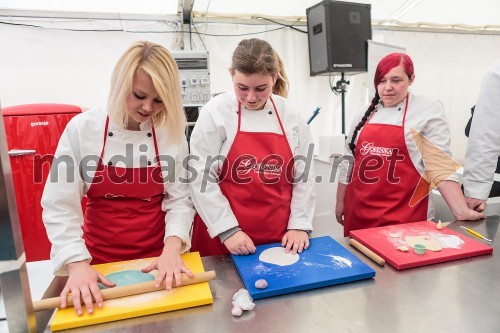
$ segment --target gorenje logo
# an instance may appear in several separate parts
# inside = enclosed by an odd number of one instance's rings
[[[391,156],[392,154],[392,148],[384,147],[378,147],[374,146],[374,143],[368,142],[366,142],[366,141],[362,143],[362,147],[360,150],[361,155],[367,155],[365,154],[384,156]]]
[[[257,163],[256,158],[249,158],[245,159],[242,159],[236,169],[239,176],[248,174],[252,170],[257,173],[274,174],[282,174],[282,165],[272,164]]]
[[[49,122],[47,121],[42,121],[40,122],[31,122],[31,127],[42,126],[48,126]]]
[[[354,65],[350,64],[333,64],[333,67],[339,67],[346,68],[350,68]]]

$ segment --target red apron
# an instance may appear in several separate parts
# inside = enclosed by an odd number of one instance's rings
[[[103,146],[98,166],[91,185],[87,194],[88,201],[85,213],[85,222],[83,227],[85,243],[92,257],[92,264],[120,261],[159,256],[164,246],[165,222],[165,212],[161,210],[162,201],[164,196],[164,185],[161,179],[161,169],[158,154],[158,150],[154,128],[152,128],[152,133],[158,166],[153,166],[141,168],[124,168],[111,166],[111,161],[105,166],[102,162],[107,136],[113,134],[108,129],[109,117],[105,126]],[[151,136],[151,132],[146,135]]]
[[[280,242],[287,230],[290,213],[290,207],[293,186],[294,158],[273,100],[271,100],[282,134],[262,132],[245,132],[240,130],[241,120],[241,103],[238,102],[238,129],[233,143],[222,166],[219,184],[221,191],[228,201],[241,229],[251,238],[255,245]],[[206,226],[197,213],[194,221],[191,251],[199,251],[202,256],[225,254],[230,253],[217,237],[213,239],[209,236]]]
[[[351,182],[348,184],[345,202],[344,221],[344,236],[348,236],[350,231],[353,230],[426,220],[427,219],[428,199],[426,195],[420,196],[421,200],[416,204],[410,207],[410,200],[415,191],[420,180],[425,182],[413,164],[407,149],[404,127],[408,106],[409,94],[407,96],[402,126],[386,124],[370,124],[368,120],[360,134],[356,146],[354,166]],[[420,187],[418,191],[429,191],[428,182],[426,187]]]

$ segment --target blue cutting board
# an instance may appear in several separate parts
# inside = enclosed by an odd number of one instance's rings
[[[256,246],[255,254],[238,256],[231,255],[236,267],[243,282],[253,299],[258,299],[305,290],[371,278],[375,277],[375,271],[330,237],[326,236],[310,239],[310,247],[299,255],[299,260],[295,263],[286,267],[259,261],[259,256],[265,250],[272,247],[280,247],[279,243]],[[268,283],[268,287],[264,289],[257,289],[254,285],[257,279],[265,279]]]

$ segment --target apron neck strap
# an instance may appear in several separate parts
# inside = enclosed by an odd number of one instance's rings
[[[404,131],[405,126],[406,114],[407,114],[409,98],[410,94],[408,93],[407,92],[405,107],[403,118],[402,124],[403,128]]]
[[[103,156],[106,143],[108,134],[109,120],[109,116],[107,116],[105,125],[103,142],[103,146],[100,154],[99,163],[102,163]],[[151,127],[154,144],[156,160],[156,163],[160,166],[159,150],[158,147],[155,130],[154,125],[152,122]]]
[[[278,113],[273,98],[272,100],[272,96],[269,97],[273,106],[274,112],[275,113],[281,129],[283,135],[285,135],[285,131]],[[241,113],[242,115],[241,108],[241,103],[238,99],[238,121],[237,132],[241,131],[240,130],[241,122]]]

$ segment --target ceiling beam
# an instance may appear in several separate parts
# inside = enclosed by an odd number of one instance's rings
[[[11,18],[57,19],[77,19],[100,20],[156,21],[163,21],[180,22],[192,15],[192,23],[196,24],[217,23],[222,24],[269,25],[279,24],[284,25],[291,25],[299,27],[307,27],[306,16],[288,17],[286,19],[282,17],[263,16],[244,14],[221,14],[213,13],[206,18],[205,12],[192,12],[192,5],[195,0],[179,0],[179,11],[177,15],[171,14],[137,14],[115,13],[80,12],[72,11],[51,11],[29,10],[16,9],[12,10],[0,9],[0,18],[3,20]],[[442,23],[439,27],[432,27],[431,22],[427,27],[425,22],[417,24],[413,24],[396,21],[392,22],[385,20],[372,20],[372,26],[373,30],[381,30],[404,31],[438,33],[464,34],[487,35],[500,35],[500,29],[496,26],[472,27],[469,29],[452,28],[452,24],[448,27]]]
[[[180,15],[168,14],[138,14],[132,13],[90,12],[68,11],[48,11],[38,10],[8,9],[0,9],[0,17],[25,18],[63,19],[83,19],[106,20],[118,20],[141,21],[180,21]]]

